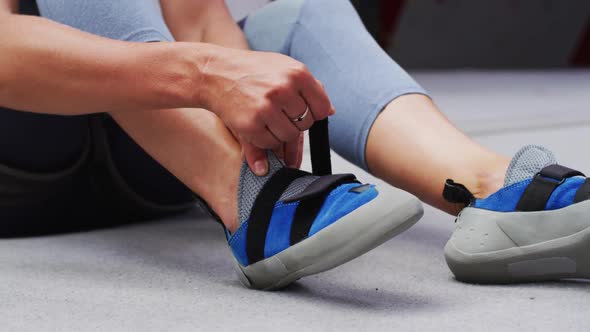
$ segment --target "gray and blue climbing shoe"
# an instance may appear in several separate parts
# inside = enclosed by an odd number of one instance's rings
[[[347,262],[367,252],[412,226],[422,215],[422,204],[413,196],[396,189],[379,190],[373,185],[360,183],[353,174],[331,174],[327,128],[327,121],[319,121],[310,129],[313,174],[285,167],[272,153],[268,152],[270,169],[266,177],[256,177],[245,163],[242,167],[238,192],[238,201],[240,226],[232,235],[226,230],[228,243],[235,259],[236,270],[242,283],[250,288],[270,290],[284,287],[302,277],[328,270]]]
[[[445,256],[449,267],[458,280],[477,283],[498,283],[527,282],[573,278],[590,278],[590,180],[578,171],[559,165],[550,151],[540,146],[526,146],[515,155],[507,171],[504,187],[485,199],[475,199],[465,187],[450,180],[446,184],[443,196],[451,202],[468,204],[457,217],[455,231],[445,247]]]

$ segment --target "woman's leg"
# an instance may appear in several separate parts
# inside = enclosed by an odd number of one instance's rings
[[[368,167],[373,174],[398,187],[414,194],[427,203],[452,214],[458,213],[463,207],[449,203],[443,199],[442,192],[446,179],[453,179],[463,184],[478,198],[483,198],[495,192],[503,186],[505,175],[510,159],[489,150],[476,143],[451,124],[428,97],[420,95],[407,95],[397,98],[389,103],[375,121],[369,134],[366,150],[366,156]]]
[[[0,238],[7,237],[26,236],[86,228],[90,222],[84,216],[88,216],[88,186],[85,185],[84,168],[89,148],[89,129],[87,117],[66,117],[36,114],[0,108]]]
[[[42,16],[79,29],[114,39],[137,42],[171,41],[172,37],[163,20],[158,0],[133,0],[120,2],[112,1],[87,1],[82,5],[77,1],[36,0],[37,5]],[[194,194],[183,184],[151,157],[136,143],[109,117],[105,117],[100,130],[104,130],[109,147],[109,153],[117,173],[124,179],[125,183],[121,185],[130,187],[132,191],[148,201],[160,205],[180,204],[194,201]]]
[[[48,173],[61,171],[73,165],[80,157],[87,142],[88,134],[88,118],[83,116],[67,117],[30,113],[0,108],[0,164],[8,167],[31,172]]]
[[[180,194],[192,191],[204,199],[221,218],[231,232],[237,228],[237,194],[238,178],[242,161],[240,146],[218,117],[209,111],[196,109],[173,109],[130,112],[114,110],[109,113],[116,123],[107,122],[105,126],[115,165],[127,183],[143,196],[162,202],[171,190]],[[158,0],[134,0],[122,2],[106,1],[87,1],[82,9],[77,1],[38,0],[42,15],[48,18],[88,32],[111,38],[137,42],[172,41],[172,35],[164,23]],[[101,21],[87,16],[95,13],[107,13]]]
[[[268,5],[247,18],[243,24],[248,40],[253,49],[287,54],[306,64],[315,76],[323,82],[338,113],[331,118],[331,140],[334,150],[350,161],[394,185],[414,194],[426,202],[451,213],[458,212],[457,207],[449,205],[441,196],[445,179],[452,178],[463,183],[478,196],[485,196],[502,186],[503,176],[509,160],[478,145],[463,134],[446,119],[426,95],[425,91],[386,54],[380,48],[366,30],[353,7],[348,1],[336,0],[280,0]]]
[[[193,192],[164,167],[150,156],[145,150],[130,137],[112,117],[105,117],[103,124],[105,135],[108,141],[111,158],[114,165],[117,171],[125,181],[125,185],[129,187],[140,196],[153,203],[166,206],[187,203],[195,200],[195,196]]]
[[[123,129],[156,160],[208,203],[211,208],[218,214],[230,231],[234,231],[237,227],[237,204],[238,178],[242,162],[241,149],[239,144],[225,126],[221,120],[209,111],[197,109],[173,109],[167,110],[144,111],[140,114],[127,112],[113,113],[112,116]],[[145,181],[151,181],[148,177]]]

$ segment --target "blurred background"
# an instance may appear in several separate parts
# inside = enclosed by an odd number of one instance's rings
[[[355,3],[367,26],[384,48],[394,55],[399,63],[408,68],[489,67],[521,67],[536,68],[578,66],[590,66],[590,1],[586,0],[378,0],[356,0]]]
[[[559,68],[575,66],[590,66],[590,0],[353,0],[367,27],[383,47],[405,68],[533,68]],[[244,16],[251,9],[264,4],[267,0],[228,0],[236,17]]]

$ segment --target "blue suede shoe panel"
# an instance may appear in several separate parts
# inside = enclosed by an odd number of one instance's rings
[[[308,235],[310,237],[341,218],[372,200],[378,196],[378,192],[374,186],[362,193],[350,192],[350,189],[360,186],[358,184],[347,184],[339,187],[329,195],[321,209],[312,226]]]
[[[290,237],[291,229],[296,209],[300,202],[285,204],[278,202],[275,206],[269,227],[267,232],[265,244],[265,258],[271,257],[289,247],[290,243]]]
[[[349,193],[350,189],[360,186],[359,184],[345,184],[338,187],[331,192],[326,199],[311,228],[308,236],[311,236],[364,204],[377,196],[374,187],[362,193]],[[265,249],[265,258],[271,257],[284,250],[290,246],[290,232],[298,202],[285,205],[280,202],[275,206],[266,238]]]
[[[488,197],[484,199],[477,199],[474,204],[474,207],[489,210],[500,212],[511,212],[515,211],[517,204],[525,190],[532,180],[533,179],[527,179],[529,180],[522,181],[503,188]]]
[[[545,210],[553,210],[563,208],[568,206],[574,203],[574,199],[578,189],[583,183],[586,179],[579,177],[574,177],[568,179],[556,189],[548,201]]]
[[[246,250],[246,240],[248,225],[248,221],[244,221],[236,231],[231,237],[228,242],[229,245],[235,257],[239,263],[243,266],[249,265],[249,261],[248,256]]]
[[[319,231],[335,222],[339,219],[375,198],[379,194],[374,186],[367,190],[361,193],[349,192],[350,189],[360,186],[359,184],[344,184],[332,191],[327,197],[310,230],[309,236],[313,235]],[[290,232],[295,212],[299,202],[287,204],[278,201],[274,208],[266,238],[265,247],[265,258],[271,257],[284,250],[290,246]],[[244,266],[250,265],[246,250],[246,237],[249,221],[245,221],[229,239],[228,243],[234,255],[240,264]]]
[[[484,199],[477,199],[474,204],[475,208],[490,210],[498,212],[514,212],[521,197],[532,179],[528,179],[501,189],[495,193]],[[562,208],[573,204],[575,195],[578,189],[586,179],[579,177],[573,177],[567,179],[564,183],[557,187],[546,204],[545,210],[553,210]]]

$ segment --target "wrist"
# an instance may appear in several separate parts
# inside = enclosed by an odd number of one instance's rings
[[[188,48],[186,53],[188,60],[192,62],[193,70],[192,74],[193,80],[193,84],[190,97],[193,102],[198,103],[199,107],[206,109],[211,111],[215,98],[214,86],[215,84],[214,75],[215,69],[213,68],[218,60],[218,47],[217,46],[205,43],[189,43],[182,43]]]
[[[207,53],[198,43],[162,42],[156,43],[144,44],[145,50],[139,58],[132,59],[135,70],[130,71],[133,80],[142,88],[138,89],[144,97],[149,95],[155,108],[206,108],[207,100],[204,95],[204,88],[203,84],[204,76],[201,69],[206,65]]]

